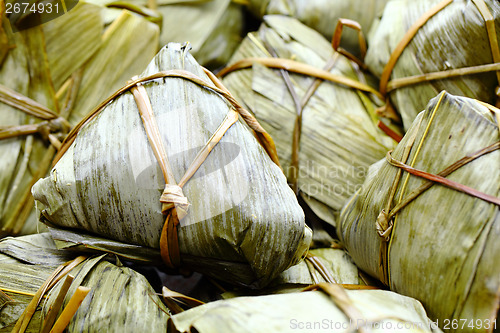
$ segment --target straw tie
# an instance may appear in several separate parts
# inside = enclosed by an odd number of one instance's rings
[[[320,291],[326,294],[342,313],[347,317],[349,325],[349,329],[346,331],[356,331],[362,333],[370,331],[368,328],[363,325],[359,325],[354,323],[367,322],[367,318],[363,314],[354,304],[352,300],[347,293],[345,288],[341,285],[337,284],[323,283],[319,283],[308,287],[303,290],[304,292],[313,291]]]
[[[0,140],[21,136],[35,134],[39,134],[43,139],[51,144],[58,150],[61,146],[61,142],[69,131],[71,126],[67,120],[62,116],[31,99],[5,86],[0,85],[0,102],[10,106],[29,115],[42,120],[42,122],[35,124],[30,124],[6,126],[0,126]]]
[[[137,82],[135,85],[130,87],[136,103],[151,147],[162,172],[165,183],[165,189],[160,199],[162,206],[162,213],[166,215],[165,221],[160,238],[160,250],[161,256],[167,266],[173,268],[180,265],[180,256],[178,247],[177,228],[181,218],[187,214],[186,210],[176,202],[188,204],[187,199],[183,194],[182,189],[178,186],[172,171],[159,129],[148,94],[141,82]],[[138,76],[131,79],[137,81]],[[177,210],[179,205],[179,213]]]
[[[61,145],[61,142],[68,133],[71,127],[68,121],[61,117],[51,120],[42,122],[37,125],[37,131],[44,140],[51,143],[56,149],[60,149]]]
[[[51,120],[42,122],[38,124],[38,131],[44,139],[48,139],[49,134],[54,133],[68,133],[70,128],[70,125],[67,120],[61,117]]]
[[[382,237],[387,243],[390,239],[390,237],[393,225],[389,223],[389,214],[385,211],[387,210],[383,209],[378,216],[376,222],[376,228],[377,232],[381,238]]]

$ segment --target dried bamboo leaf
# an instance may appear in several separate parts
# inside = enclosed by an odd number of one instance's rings
[[[56,249],[54,243],[51,239],[49,233],[44,234],[24,236],[16,238],[8,237],[0,240],[0,260],[2,264],[0,267],[0,290],[2,290],[13,300],[6,306],[0,310],[0,332],[10,332],[14,327],[20,316],[25,310],[34,297],[38,290],[53,273],[56,267],[76,257],[76,254],[65,253]],[[31,322],[35,325],[43,320],[40,311],[36,311],[31,318]],[[27,332],[38,332],[38,328],[28,327]]]
[[[235,1],[224,2],[225,9],[221,16],[215,21],[216,23],[213,27],[210,34],[203,41],[198,42],[199,50],[193,50],[193,54],[199,63],[211,69],[215,69],[226,64],[242,40],[244,29],[244,24],[245,20],[242,6]],[[171,37],[171,41],[186,39],[194,44],[195,38],[184,34],[176,38]],[[215,15],[207,15],[206,13],[200,18],[207,21],[207,17],[215,18]],[[220,2],[219,6],[222,6],[222,1],[213,2]],[[166,41],[170,36],[166,35]],[[200,29],[205,29],[206,25]]]
[[[420,28],[401,54],[394,67],[390,80],[394,80],[422,74],[499,62],[493,59],[485,22],[474,1],[453,1],[433,16]],[[495,89],[499,83],[494,71],[476,75],[464,75],[447,79],[432,81],[398,88],[388,93],[392,104],[401,114],[405,129],[409,128],[416,116],[439,91],[445,90],[453,94],[473,98],[494,104],[496,98]],[[380,23],[371,34],[370,45],[366,58],[366,62],[370,70],[380,77],[389,61],[391,55],[412,25],[427,11],[441,2],[436,0],[427,0],[423,1],[389,1],[386,7]],[[500,28],[500,4],[496,1],[484,0],[493,18],[497,33]]]
[[[44,267],[24,264],[19,262],[15,264],[2,264],[1,273],[2,274],[1,287],[7,294],[12,293],[6,290],[14,290],[24,292],[24,293],[33,295],[54,270],[54,266],[42,266]]]
[[[343,249],[323,248],[310,250],[306,259],[284,271],[265,288],[261,290],[236,289],[232,290],[226,290],[221,296],[225,299],[244,296],[256,296],[297,292],[301,292],[305,288],[318,283],[338,283],[350,288],[369,289],[378,289],[375,287],[366,286],[366,283],[361,279],[357,268],[348,254]],[[319,262],[318,264],[313,262]]]
[[[299,261],[309,246],[312,232],[304,225],[303,213],[278,166],[274,164],[243,123],[235,122],[182,190],[191,204],[187,215],[181,221],[177,231],[181,258],[188,268],[236,283],[258,287],[266,284],[285,269]],[[156,249],[160,247],[160,236],[165,220],[159,200],[165,181],[145,132],[134,97],[129,93],[124,93],[112,101],[95,117],[82,127],[74,141],[53,169],[50,176],[38,182],[33,188],[34,197],[46,207],[42,212],[44,221],[60,228],[73,228],[90,232],[111,240]],[[232,108],[224,98],[213,90],[204,88],[185,79],[167,77],[144,84],[159,126],[174,178],[178,181]],[[206,81],[210,80],[188,51],[187,47],[173,43],[161,50],[141,76],[175,69],[190,72]]]
[[[358,332],[386,332],[389,328],[402,330],[406,328],[410,332],[440,332],[428,319],[421,304],[416,300],[387,291],[375,290],[365,291],[349,290],[345,291],[341,290],[343,295],[336,295],[337,291],[331,295],[318,291],[253,297],[241,297],[208,303],[172,316],[169,320],[170,327],[172,332],[246,332],[271,332],[319,331],[324,330],[339,332],[359,329]],[[351,318],[347,309],[359,312],[359,318]],[[337,297],[343,297],[346,306],[339,306]]]
[[[52,266],[56,267],[74,258],[74,254],[58,250],[49,233],[41,233],[43,234],[30,235],[19,237],[6,237],[0,240],[0,253],[15,259],[21,262],[37,265]]]
[[[190,307],[190,308],[198,306],[205,304],[205,303],[197,299],[183,294],[169,289],[165,286],[163,286],[162,291],[162,296],[170,310],[174,313],[184,312],[183,310],[177,303],[185,305]],[[181,311],[174,311],[175,308]]]
[[[374,111],[377,105],[374,97],[351,88],[325,81],[321,83],[307,102],[304,98],[310,87],[315,84],[315,79],[309,76],[289,73],[290,83],[304,108],[300,108],[302,116],[302,134],[300,140],[298,188],[305,201],[320,218],[334,224],[341,207],[363,182],[368,166],[384,156],[387,150],[394,145],[393,141],[376,127]],[[249,69],[242,69],[228,74],[223,78],[223,82],[239,101],[243,103],[256,117],[275,140],[281,163],[291,183],[295,169],[292,165],[293,132],[297,117],[297,102],[291,95],[281,72],[256,63]],[[251,33],[244,40],[230,62],[232,64],[246,58],[259,57],[270,58],[272,53],[283,59],[292,59],[322,69],[334,58],[334,65],[330,72],[357,82],[366,82],[364,75],[355,64],[333,50],[329,42],[318,33],[302,24],[294,18],[270,15],[265,17],[264,22],[257,33]]]
[[[12,299],[3,292],[0,291],[0,310],[8,303],[12,301]]]
[[[124,243],[84,233],[53,228],[49,228],[51,236],[54,240],[56,247],[59,249],[69,250],[79,252],[89,252],[93,253],[108,252],[116,254],[125,259],[136,262],[150,263],[158,265],[162,264],[161,256],[159,250],[147,247]]]
[[[9,41],[6,33],[4,29],[4,15],[3,10],[4,12],[3,6],[2,4],[2,9],[0,9],[0,65],[1,67],[10,49]]]
[[[51,274],[55,267],[50,267],[30,265],[18,262],[16,263],[4,263],[3,260],[0,269],[0,289],[4,291],[13,301],[5,305],[0,311],[0,332],[11,332],[19,317],[31,300],[38,289]],[[32,323],[41,322],[41,312],[37,311],[32,319]],[[39,331],[34,329],[28,329],[27,332]]]
[[[212,67],[220,66],[226,63],[237,46],[242,34],[243,24],[243,15],[241,6],[234,4],[229,0],[216,0],[212,1],[199,2],[195,4],[183,4],[183,3],[160,6],[158,8],[163,17],[163,21],[162,34],[159,41],[164,45],[169,42],[178,42],[180,43],[188,41],[192,44],[193,48],[192,52],[196,59],[200,58],[199,63],[203,65],[212,65]]]
[[[363,270],[387,284],[392,290],[421,300],[425,305],[430,317],[443,325],[445,320],[476,319],[483,322],[495,320],[497,314],[500,285],[499,259],[500,207],[496,205],[439,184],[422,188],[433,183],[405,172],[399,177],[400,169],[383,160],[373,165],[370,175],[361,189],[344,208],[338,232],[355,263]],[[444,93],[431,100],[425,112],[420,113],[402,141],[394,151],[392,157],[417,169],[436,174],[443,172],[465,156],[473,156],[475,152],[500,141],[499,127],[489,109],[475,100]],[[446,178],[498,198],[500,194],[500,151],[497,149],[479,157],[451,173],[443,174]],[[481,331],[480,327],[474,324],[456,331]],[[414,198],[399,211],[395,210],[399,202],[406,202],[410,198]],[[380,237],[376,229],[387,230],[389,236]],[[394,218],[381,219],[383,209]],[[390,236],[389,244],[383,239]]]

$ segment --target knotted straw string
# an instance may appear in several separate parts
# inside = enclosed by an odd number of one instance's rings
[[[43,120],[41,123],[35,124],[8,126],[4,127],[0,125],[0,140],[14,137],[39,133],[43,139],[51,143],[56,149],[60,148],[62,140],[65,134],[69,132],[70,126],[67,120],[59,116],[54,112],[44,106],[33,100],[5,86],[0,85],[0,102],[15,108],[27,114]]]
[[[399,118],[391,105],[387,94],[396,89],[403,87],[420,83],[460,76],[496,71],[497,79],[500,85],[500,53],[494,19],[491,13],[483,0],[473,0],[474,4],[478,9],[485,22],[492,58],[494,63],[477,66],[473,66],[436,72],[396,79],[389,81],[393,70],[402,53],[423,26],[435,15],[452,3],[454,0],[444,0],[422,15],[410,28],[405,34],[393,51],[387,63],[384,68],[381,76],[379,89],[381,94],[386,97],[386,105],[377,111],[381,114],[392,119]],[[497,96],[497,107],[500,103],[500,86],[496,86],[495,93]]]
[[[300,142],[302,127],[302,113],[311,98],[324,80],[339,84],[362,91],[373,94],[380,98],[382,97],[378,92],[369,86],[358,81],[353,80],[343,76],[330,73],[337,61],[340,54],[364,68],[363,60],[366,53],[366,44],[361,27],[358,23],[352,20],[340,18],[338,21],[332,40],[331,44],[335,52],[322,69],[317,68],[303,63],[288,59],[278,58],[276,53],[264,40],[265,48],[249,34],[249,36],[258,47],[270,56],[267,58],[245,58],[223,69],[219,72],[218,77],[222,77],[234,71],[247,68],[252,67],[254,63],[258,63],[270,68],[279,69],[292,98],[296,111],[296,117],[292,137],[292,143],[289,181],[291,187],[297,195],[299,191],[298,185]],[[361,60],[339,46],[344,26],[350,27],[358,32],[358,36],[361,54]],[[310,85],[305,94],[300,101],[290,80],[288,72],[306,75],[317,79]]]
[[[397,213],[436,183],[467,194],[493,204],[500,206],[500,198],[495,197],[476,190],[454,181],[444,178],[457,170],[480,157],[500,149],[500,141],[492,144],[486,147],[464,157],[452,164],[437,174],[433,174],[413,168],[415,163],[436,113],[446,93],[442,92],[436,105],[432,111],[431,116],[416,151],[413,159],[409,165],[405,163],[414,144],[415,139],[421,124],[421,122],[417,125],[417,129],[412,133],[403,151],[403,162],[397,160],[393,158],[390,150],[387,154],[386,161],[393,166],[399,168],[392,185],[391,189],[386,205],[377,218],[375,225],[378,234],[382,239],[380,250],[380,265],[379,269],[382,282],[389,286],[390,282],[389,255],[395,227],[397,220]],[[411,192],[403,199],[405,189],[409,180],[410,174],[416,176],[430,180]],[[402,187],[398,203],[395,207],[391,209],[391,205],[398,187],[403,170],[407,172],[406,178]],[[489,105],[489,109],[496,114],[498,120],[499,118],[500,110]],[[500,121],[497,125],[500,131]]]
[[[166,185],[160,199],[162,206],[162,212],[167,215],[160,238],[160,251],[163,260],[168,267],[175,268],[181,265],[177,233],[177,227],[181,219],[186,216],[189,206],[189,202],[182,192],[182,188],[196,172],[229,128],[241,117],[254,132],[255,136],[273,161],[279,166],[276,149],[273,140],[252,115],[239,104],[216,77],[206,69],[203,69],[212,82],[209,83],[192,73],[184,70],[172,70],[159,72],[142,78],[134,78],[91,111],[79,124],[74,127],[65,140],[54,161],[55,164],[64,154],[75,139],[80,129],[99,114],[111,101],[125,92],[131,90],[139,110],[149,141],[163,174]],[[178,184],[173,175],[148,95],[142,84],[149,81],[166,77],[180,78],[213,92],[228,102],[232,107],[221,124],[208,141],[202,150],[198,153]]]
[[[366,64],[365,66],[364,60],[367,50],[367,46],[365,38],[360,24],[354,20],[343,18],[339,18],[337,24],[336,28],[333,35],[331,44],[333,49],[351,60],[357,63],[361,68],[366,69]],[[358,45],[360,49],[360,60],[355,56],[340,46],[341,39],[344,26],[351,28],[357,31],[358,35]]]
[[[61,117],[36,124],[21,125],[4,127],[0,127],[0,140],[21,136],[35,134],[39,134],[43,140],[51,143],[56,149],[60,149],[64,134],[69,132],[70,126],[68,121]]]

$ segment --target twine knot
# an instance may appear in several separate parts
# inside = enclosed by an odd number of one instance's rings
[[[384,239],[385,241],[389,241],[390,240],[390,236],[392,229],[393,224],[389,224],[387,212],[383,209],[378,216],[376,222],[376,228],[378,235]]]
[[[44,121],[38,124],[37,130],[43,139],[52,143],[51,136],[55,137],[58,141],[63,141],[65,137],[69,131],[71,127],[67,120],[61,117],[59,117],[48,121]]]
[[[187,215],[188,207],[189,209],[190,204],[187,199],[184,195],[181,187],[177,185],[166,184],[163,192],[160,198],[160,202],[162,203],[162,213],[165,214],[174,207],[177,213],[178,219],[180,220]]]

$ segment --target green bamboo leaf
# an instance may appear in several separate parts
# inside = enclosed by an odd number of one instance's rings
[[[189,42],[192,46],[192,53],[200,64],[210,69],[215,69],[226,64],[242,38],[244,26],[244,15],[242,6],[230,0],[164,0],[154,1],[155,5],[153,8],[149,0],[128,0],[119,2],[112,0],[92,0],[91,2],[105,4],[109,7],[122,7],[126,9],[126,5],[142,6],[154,9],[162,18],[161,23],[160,45],[164,46],[171,41],[180,43]],[[116,9],[109,13],[110,17],[116,14]]]
[[[38,163],[43,160],[47,152],[45,143],[40,140],[35,140],[31,135],[20,139],[14,138],[0,141],[0,150],[6,158],[2,159],[2,170],[0,178],[0,182],[3,186],[0,190],[1,201],[0,206],[1,225],[0,234],[4,235],[13,232],[20,233],[27,215],[20,217],[22,209],[27,208],[26,215],[30,212],[33,202],[28,190],[34,182],[34,178],[38,178],[37,171],[40,167]],[[0,71],[0,83],[36,101],[45,107],[57,111],[57,102],[53,85],[49,73],[48,60],[45,53],[45,46],[43,38],[43,32],[40,26],[17,33],[10,32],[8,44],[17,46],[8,55]],[[32,124],[40,121],[5,104],[0,104],[1,112],[6,125]]]
[[[358,274],[358,270],[347,253],[343,249],[323,248],[309,250],[309,254],[315,257],[329,272],[337,284],[361,284]],[[285,271],[272,283],[277,285],[288,284],[297,284],[306,286],[323,282],[328,282],[321,273],[310,264],[307,259]]]
[[[37,265],[52,266],[56,267],[74,258],[74,254],[67,252],[58,250],[52,238],[49,233],[43,233],[41,234],[30,235],[19,237],[6,237],[0,240],[0,251],[3,255],[2,258],[9,257],[22,262]]]

